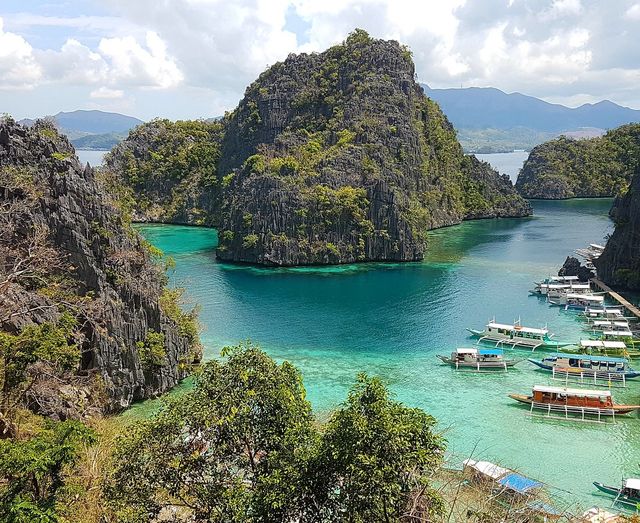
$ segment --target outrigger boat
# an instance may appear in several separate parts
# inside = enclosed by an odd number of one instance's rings
[[[615,497],[614,502],[618,502],[636,508],[640,502],[640,479],[634,478],[629,478],[624,480],[621,487],[608,486],[599,482],[593,482],[593,485],[602,492]]]
[[[628,321],[624,320],[617,321],[607,320],[595,320],[589,324],[584,327],[584,331],[585,330],[591,331],[595,333],[602,333],[611,331],[618,332],[630,332],[630,327]]]
[[[583,318],[588,321],[605,320],[617,320],[626,319],[623,312],[621,308],[615,307],[587,307],[582,313]]]
[[[534,282],[535,288],[529,292],[533,294],[547,295],[550,291],[569,290],[573,287],[585,285],[585,282],[580,282],[578,276],[555,276],[546,279],[540,282]]]
[[[547,293],[547,297],[550,299],[558,299],[568,294],[582,294],[580,295],[594,294],[589,283],[584,284],[580,284],[572,285],[565,289],[560,288],[556,289],[550,288]]]
[[[495,320],[488,323],[483,331],[468,328],[467,330],[475,337],[479,338],[478,342],[495,342],[496,346],[504,345],[506,346],[530,348],[534,351],[536,348],[551,349],[558,349],[572,344],[569,342],[563,342],[552,340],[552,336],[546,328],[534,328],[521,326],[519,321],[513,325],[501,324],[495,322]]]
[[[606,383],[610,381],[623,381],[640,376],[640,372],[629,367],[628,359],[609,356],[583,355],[564,353],[556,353],[545,357],[541,360],[529,359],[529,361],[541,369],[552,372],[554,378],[558,377],[565,378],[576,378],[582,381],[586,378],[596,384],[598,379]]]
[[[478,371],[488,369],[506,370],[523,360],[520,359],[506,359],[504,356],[504,351],[500,349],[459,348],[452,352],[450,357],[440,355],[436,356],[445,363],[453,366],[457,369],[462,368],[466,368]]]
[[[570,294],[566,294],[554,299],[548,299],[549,303],[553,305],[562,306],[567,310],[572,309],[585,311],[584,310],[595,305],[603,305],[605,298],[603,295],[587,294],[578,294],[572,293]]]
[[[577,389],[538,385],[533,387],[531,395],[519,394],[508,394],[512,399],[530,406],[530,412],[533,416],[533,409],[545,411],[548,417],[563,419],[579,419],[583,421],[601,421],[602,417],[615,419],[616,415],[626,414],[639,410],[640,405],[614,404],[610,390],[599,391],[595,390]]]
[[[622,341],[615,341],[584,339],[582,339],[577,349],[567,348],[563,349],[566,353],[587,354],[596,354],[601,355],[622,357],[634,359],[640,357],[640,351],[636,350],[630,350],[628,346]]]

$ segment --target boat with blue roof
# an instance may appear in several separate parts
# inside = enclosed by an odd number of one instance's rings
[[[515,365],[523,359],[513,359],[505,358],[504,351],[500,349],[466,348],[458,348],[452,352],[450,357],[441,355],[437,356],[441,361],[458,369],[460,368],[480,371],[483,370],[506,370]]]
[[[578,379],[593,379],[595,384],[597,380],[612,381],[624,381],[640,376],[640,372],[630,368],[628,359],[604,355],[577,354],[565,353],[556,353],[546,356],[541,360],[531,359],[527,360],[541,369],[552,373],[554,377],[574,377]]]

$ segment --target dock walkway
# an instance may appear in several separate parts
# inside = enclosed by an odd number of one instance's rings
[[[631,303],[619,294],[614,291],[603,282],[596,278],[592,278],[590,282],[597,287],[602,291],[607,292],[611,298],[627,309],[631,314],[640,319],[640,309]]]

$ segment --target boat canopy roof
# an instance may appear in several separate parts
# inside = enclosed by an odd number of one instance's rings
[[[629,324],[627,320],[623,321],[601,320],[595,320],[593,323],[594,326],[608,326],[625,327],[629,328]]]
[[[590,247],[597,250],[603,250],[606,248],[603,246],[598,244],[592,243],[588,245],[590,246]]]
[[[585,348],[596,347],[600,348],[604,347],[604,345],[602,340],[589,340],[591,339],[585,340],[584,339],[580,341],[580,345]]]
[[[550,279],[554,281],[576,281],[580,278],[576,275],[572,275],[570,276],[552,276]]]
[[[603,335],[607,336],[628,337],[632,337],[633,333],[630,331],[603,331]]]
[[[459,354],[476,354],[478,353],[478,349],[476,348],[457,348],[455,352]]]
[[[537,385],[539,386],[534,386],[533,391],[536,392],[542,392],[558,394],[563,394],[572,396],[585,397],[611,397],[611,391],[602,391],[583,389],[577,389]]]
[[[498,483],[502,485],[506,488],[520,494],[524,494],[531,490],[542,487],[542,483],[528,478],[517,473],[513,472],[498,480]]]
[[[497,479],[502,477],[507,474],[511,473],[511,470],[504,468],[490,462],[486,461],[479,461],[468,459],[463,461],[463,465],[472,468],[478,472],[493,479]]]
[[[503,355],[504,351],[501,349],[480,349],[478,354],[485,355]]]
[[[636,490],[640,490],[640,479],[634,478],[629,478],[624,481],[624,487],[630,489]]]
[[[628,360],[624,358],[605,356],[582,354],[560,353],[555,353],[550,355],[550,357],[582,360],[591,361],[623,363],[626,363]]]
[[[569,293],[568,295],[567,293],[567,298],[581,299],[586,301],[597,302],[603,302],[604,300],[604,296],[596,295],[583,294],[579,294]]]
[[[613,341],[591,340],[581,340],[580,344],[584,348],[596,348],[619,349],[626,349],[626,344],[621,341]]]
[[[500,324],[495,322],[490,322],[486,327],[492,328],[510,330],[515,330],[517,331],[543,335],[548,333],[548,329],[542,329],[527,327],[516,326],[514,325]]]

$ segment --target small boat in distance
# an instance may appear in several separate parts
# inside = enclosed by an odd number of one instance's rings
[[[504,351],[499,349],[459,348],[452,352],[450,357],[439,355],[437,357],[446,364],[453,366],[457,369],[462,368],[480,371],[485,369],[492,370],[507,370],[508,367],[512,367],[522,359],[506,359],[504,356]]]
[[[582,421],[601,421],[602,417],[615,419],[616,415],[626,414],[639,410],[640,405],[613,404],[611,392],[607,390],[602,391],[537,385],[533,389],[531,395],[519,394],[508,394],[512,399],[530,406],[530,414],[536,409],[546,412],[546,417],[561,419],[578,419]]]
[[[599,482],[593,482],[593,485],[602,492],[615,497],[614,502],[618,502],[636,508],[640,500],[640,479],[634,478],[629,478],[624,480],[621,487],[608,486]]]
[[[555,353],[544,357],[542,360],[528,359],[528,361],[542,369],[553,373],[553,377],[585,379],[586,378],[596,384],[598,379],[605,382],[612,381],[623,381],[640,376],[640,372],[629,367],[629,361],[624,358],[583,354]]]
[[[553,335],[545,328],[522,327],[519,321],[511,325],[496,323],[494,319],[486,325],[484,330],[467,329],[474,337],[478,337],[478,343],[483,342],[491,342],[498,346],[502,345],[506,346],[530,348],[534,350],[537,348],[552,349],[556,350],[565,346],[571,345],[571,342],[560,342],[551,339]]]

